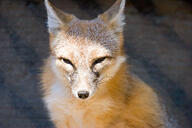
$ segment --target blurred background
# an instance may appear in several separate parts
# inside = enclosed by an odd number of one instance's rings
[[[180,128],[192,128],[192,1],[188,0],[127,0],[125,12],[126,16],[126,24],[124,32],[125,36],[125,48],[128,58],[128,62],[131,66],[131,72],[135,73],[138,77],[153,87],[156,91],[161,99],[162,103],[166,105],[166,110],[170,117],[170,121],[174,122],[176,119]],[[49,52],[48,43],[48,35],[46,25],[46,14],[43,0],[0,0],[0,128],[55,128],[49,120],[47,112],[41,99],[41,94],[39,81],[38,77],[43,60],[47,57]],[[84,19],[90,19],[95,17],[110,7],[116,0],[51,0],[57,7],[69,13],[73,13],[78,17]]]

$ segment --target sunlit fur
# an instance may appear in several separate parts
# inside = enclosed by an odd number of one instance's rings
[[[128,71],[128,67],[126,63],[126,57],[123,50],[123,16],[124,18],[123,11],[125,4],[125,0],[118,0],[108,11],[94,19],[89,21],[85,20],[80,20],[69,14],[58,12],[58,10],[46,0],[45,3],[48,14],[48,25],[50,37],[50,46],[51,52],[43,67],[41,76],[42,80],[42,86],[44,94],[44,100],[51,119],[57,128],[164,128],[163,115],[158,99],[154,91],[147,85],[143,82],[131,76]],[[86,99],[80,99],[77,92],[82,90],[85,90],[89,92],[90,96]],[[95,61],[102,57],[106,57],[101,62],[97,63]],[[71,19],[66,21],[65,19]]]

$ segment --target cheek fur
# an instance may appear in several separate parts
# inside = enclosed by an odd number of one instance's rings
[[[104,62],[96,64],[93,68],[93,72],[98,73],[96,72],[101,73],[102,72],[112,64],[112,61],[110,60],[106,60],[108,59],[104,60]]]
[[[69,83],[71,80],[70,75],[69,77],[70,71],[72,71],[70,67],[69,67],[67,72],[66,68],[62,63],[61,61],[60,63],[60,61],[56,59],[52,59],[51,66],[53,71],[57,77],[59,79],[63,81],[66,79]]]
[[[100,75],[101,75],[101,78],[99,79],[104,80],[102,79],[106,80],[111,79],[116,73],[119,69],[122,63],[124,63],[126,61],[126,57],[124,56],[118,56],[116,60],[110,63],[109,65],[105,66],[105,67],[102,71]]]
[[[74,71],[73,66],[69,64],[67,64],[61,60],[59,59],[57,59],[56,62],[56,66],[65,71],[65,72],[69,72],[69,73]]]

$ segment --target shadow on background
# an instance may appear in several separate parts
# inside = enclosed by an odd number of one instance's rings
[[[127,0],[126,8],[125,12],[126,16],[125,39],[125,47],[128,58],[128,62],[131,66],[131,71],[153,87],[168,107],[167,111],[177,119],[182,128],[188,128],[192,127],[192,68],[192,2],[189,0]],[[43,0],[1,0],[0,3],[0,99],[0,128],[53,128],[53,124],[49,121],[47,112],[42,103],[40,87],[38,75],[43,61],[48,55],[48,35],[46,27],[46,12],[43,4]],[[90,19],[95,17],[110,7],[115,0],[51,0],[57,7],[67,12],[75,14],[78,18]]]

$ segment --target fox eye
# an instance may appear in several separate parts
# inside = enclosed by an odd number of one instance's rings
[[[107,57],[102,57],[97,59],[93,62],[92,66],[93,66],[104,61]]]
[[[61,58],[64,63],[72,65],[74,67],[73,63],[68,59],[64,58]]]
[[[100,64],[107,59],[112,59],[112,57],[110,56],[103,56],[105,57],[101,57],[96,59],[95,60],[92,64],[91,69],[94,71],[92,72],[97,72],[103,68],[106,64],[107,63],[103,64]]]

